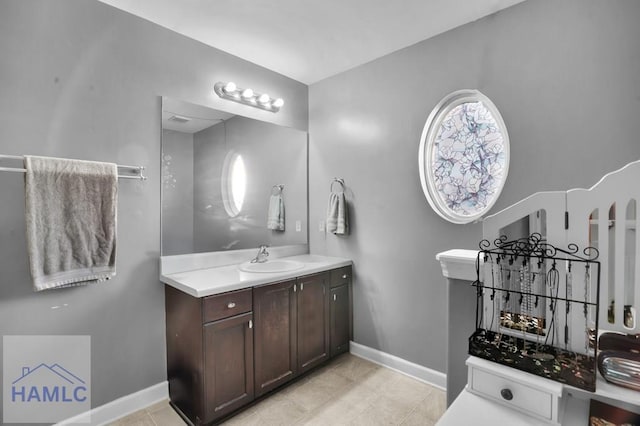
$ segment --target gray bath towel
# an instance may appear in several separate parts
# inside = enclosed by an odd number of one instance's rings
[[[326,231],[338,235],[348,235],[349,231],[349,216],[347,203],[343,192],[337,193],[332,192],[330,195],[327,209],[326,226]]]
[[[281,231],[285,231],[285,219],[284,202],[282,194],[278,193],[280,194],[271,195],[270,198],[268,210],[267,224],[267,228],[271,230]]]
[[[25,156],[25,166],[26,170],[25,187],[27,247],[33,284],[36,291],[86,284],[115,277],[116,243],[117,186],[117,168],[116,164],[30,156]]]

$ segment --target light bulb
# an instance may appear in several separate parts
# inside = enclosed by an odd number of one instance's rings
[[[249,99],[253,97],[254,94],[252,89],[248,88],[246,89],[244,89],[242,93],[242,97],[245,99]]]
[[[273,107],[280,108],[284,105],[284,101],[282,98],[278,98],[274,100],[272,104]]]
[[[237,87],[235,83],[233,82],[227,82],[223,89],[225,93],[232,93],[236,91]]]
[[[269,95],[265,93],[263,94],[261,94],[258,99],[258,102],[264,105],[268,103],[270,99]]]

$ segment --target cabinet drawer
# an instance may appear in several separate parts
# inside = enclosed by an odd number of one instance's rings
[[[251,311],[252,309],[252,289],[247,289],[206,297],[203,301],[203,322],[209,322]]]
[[[501,366],[484,368],[484,364],[470,362],[468,359],[469,371],[469,380],[468,389],[472,392],[489,399],[493,400],[529,415],[553,423],[558,422],[558,415],[559,399],[562,393],[562,385],[534,376],[523,373],[510,368]]]
[[[349,282],[352,277],[352,270],[351,266],[348,266],[337,269],[331,271],[331,287],[335,287]]]
[[[550,394],[504,378],[496,376],[482,370],[473,370],[473,390],[491,398],[498,400],[507,405],[511,405],[529,413],[533,415],[538,415],[546,419],[551,420],[551,408],[552,399]],[[506,399],[500,393],[507,390],[512,396],[511,400]]]

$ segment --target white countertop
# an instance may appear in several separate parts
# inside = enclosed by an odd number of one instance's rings
[[[308,254],[299,255],[279,258],[293,260],[304,263],[304,267],[293,271],[270,273],[245,272],[238,269],[238,265],[232,265],[193,270],[162,275],[159,277],[161,281],[194,297],[202,297],[247,288],[294,278],[351,265],[351,260],[342,258],[324,256]]]
[[[470,281],[474,281],[477,279],[476,264],[478,250],[453,249],[436,254],[436,259],[440,262],[443,274],[446,278]]]

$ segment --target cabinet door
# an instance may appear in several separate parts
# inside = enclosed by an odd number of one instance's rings
[[[297,294],[298,308],[297,316],[298,324],[298,372],[301,373],[313,367],[329,358],[329,288],[330,274],[320,274],[298,279],[298,290]]]
[[[350,338],[350,315],[349,284],[344,284],[331,289],[330,306],[331,304],[330,315],[330,349],[332,357],[340,353],[348,351]]]
[[[206,412],[205,423],[221,417],[229,413],[251,401],[254,395],[252,313],[247,313],[203,325],[203,330],[205,346],[204,351],[204,393]]]
[[[254,330],[255,356],[255,391],[257,397],[275,388],[289,380],[296,374],[297,361],[296,354],[296,294],[294,290],[295,280],[254,288],[254,314],[255,326]]]

